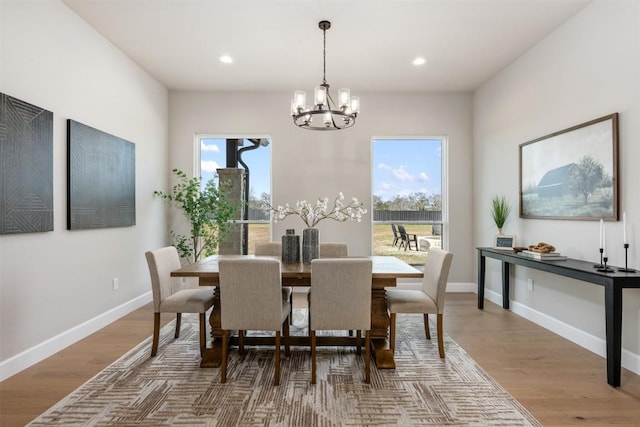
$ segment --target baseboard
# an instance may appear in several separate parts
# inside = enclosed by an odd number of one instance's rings
[[[516,301],[510,300],[510,307],[512,312],[571,341],[592,352],[606,359],[606,341],[599,337],[590,334],[571,325],[565,323]],[[631,352],[623,348],[621,361],[622,367],[640,375],[640,355]],[[485,298],[501,306],[502,306],[502,295],[494,291],[485,289]]]
[[[152,299],[151,291],[140,296],[78,325],[41,343],[18,354],[0,363],[0,382],[31,366],[84,338],[131,312],[150,302]]]

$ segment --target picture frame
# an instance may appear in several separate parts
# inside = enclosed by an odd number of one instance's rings
[[[494,238],[494,243],[493,248],[500,250],[513,250],[516,244],[516,235],[507,235],[497,234]]]
[[[519,212],[521,218],[577,220],[618,220],[619,211],[618,190],[618,113],[614,113],[524,143],[519,145],[520,169],[520,195]]]

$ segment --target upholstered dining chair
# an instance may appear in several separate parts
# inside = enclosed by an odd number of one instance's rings
[[[319,245],[319,258],[343,258],[348,256],[348,244],[345,242],[321,242]]]
[[[344,258],[348,256],[348,244],[345,242],[320,242],[319,245],[319,258]],[[309,310],[311,305],[310,299],[308,294],[307,295]],[[310,320],[311,312],[309,312],[309,322]],[[309,293],[309,287],[305,290]],[[348,333],[352,336],[352,330]]]
[[[200,345],[201,356],[206,345],[206,328],[205,313],[214,303],[214,297],[212,289],[208,288],[194,289],[180,289],[178,279],[170,276],[171,271],[179,269],[181,265],[177,250],[173,245],[145,252],[151,279],[154,310],[154,325],[151,356],[157,355],[161,313],[176,313],[175,339],[179,337],[181,322],[181,313],[199,313]]]
[[[276,256],[281,259],[282,255],[282,242],[256,242],[255,247],[255,256]],[[283,299],[288,300],[291,304],[292,291],[292,287],[282,287],[282,295]]]
[[[310,298],[313,315],[310,319],[311,353],[312,376],[311,383],[316,384],[316,331],[323,330],[356,330],[356,348],[357,354],[361,354],[361,331],[365,330],[365,382],[370,383],[370,356],[371,302],[372,260],[363,258],[325,259],[319,258],[311,261],[311,285]]]
[[[221,383],[225,383],[227,375],[228,341],[229,330],[238,330],[239,353],[244,355],[244,330],[275,331],[275,358],[274,385],[279,385],[280,368],[281,329],[284,332],[285,353],[288,357],[290,353],[289,338],[289,326],[288,319],[291,308],[289,302],[281,298],[281,264],[279,260],[267,258],[231,258],[219,260],[219,278],[222,344]]]
[[[390,313],[390,350],[395,351],[396,319],[396,313],[422,313],[424,317],[424,325],[426,338],[431,339],[429,327],[428,314],[437,314],[437,324],[438,346],[440,358],[444,358],[443,331],[443,315],[445,303],[446,286],[451,263],[453,258],[453,254],[438,248],[429,248],[424,271],[424,276],[421,290],[386,288],[387,307]]]

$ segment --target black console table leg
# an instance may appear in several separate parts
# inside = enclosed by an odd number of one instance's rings
[[[509,309],[509,301],[510,297],[509,292],[510,287],[509,284],[510,279],[509,278],[510,265],[508,262],[502,261],[502,283],[503,305],[503,309]]]
[[[622,289],[610,282],[605,285],[605,306],[606,328],[606,340],[607,380],[608,384],[614,387],[620,387],[621,383],[621,349],[622,317]]]
[[[478,309],[483,309],[484,305],[484,300],[485,278],[485,259],[486,259],[484,255],[482,255],[482,251],[478,251],[478,280],[477,284],[478,288],[477,290],[478,298],[478,304],[477,302]]]

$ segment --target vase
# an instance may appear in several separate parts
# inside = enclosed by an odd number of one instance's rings
[[[314,259],[319,258],[319,230],[315,228],[305,228],[303,231],[302,254],[303,263],[310,263]]]
[[[286,234],[282,236],[282,262],[285,264],[292,264],[300,262],[300,236],[295,235],[295,230],[291,229],[287,229]]]

